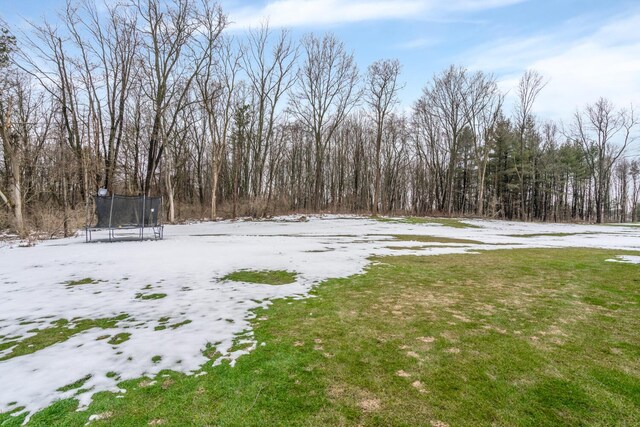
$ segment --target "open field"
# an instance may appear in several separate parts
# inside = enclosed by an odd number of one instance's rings
[[[634,425],[640,422],[640,261],[640,228],[516,223],[511,222],[323,217],[300,223],[291,217],[272,221],[207,223],[167,227],[165,241],[84,244],[82,237],[43,243],[31,248],[0,246],[0,425],[101,425],[532,425]]]

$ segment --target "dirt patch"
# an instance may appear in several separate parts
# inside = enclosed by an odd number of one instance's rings
[[[113,416],[113,412],[109,411],[106,412],[92,415],[89,417],[89,421],[93,421],[104,420],[111,418]]]
[[[468,323],[472,321],[468,318],[462,315],[454,314],[453,317],[459,320],[464,323]]]
[[[551,325],[547,330],[539,332],[539,335],[546,336],[550,335],[551,336],[567,336],[567,334],[562,331],[559,327],[555,325]]]
[[[148,425],[153,426],[163,425],[166,424],[166,420],[162,419],[154,419],[150,421],[149,421]]]
[[[400,377],[406,378],[410,377],[410,374],[402,370],[400,370],[396,372],[396,375]]]
[[[411,384],[415,389],[421,393],[426,393],[426,391],[421,381],[416,380],[418,381],[415,381]]]
[[[379,399],[374,399],[376,398],[370,399],[372,398],[368,399],[365,399],[361,401],[360,401],[359,405],[361,409],[365,412],[376,412],[380,410],[381,408],[381,404]]]
[[[448,341],[453,342],[457,342],[458,340],[458,338],[456,334],[452,332],[446,331],[444,333],[443,331],[440,335]]]
[[[138,387],[143,388],[145,388],[153,385],[157,382],[147,379],[144,380],[138,383]]]
[[[327,395],[332,399],[340,399],[344,396],[345,390],[343,387],[335,385],[331,385],[327,390]]]

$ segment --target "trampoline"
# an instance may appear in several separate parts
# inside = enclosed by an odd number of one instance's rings
[[[120,231],[128,231],[127,237],[131,240],[131,231],[137,231],[137,237],[134,232],[135,240],[145,240],[145,229],[149,230],[147,236],[156,240],[163,239],[163,225],[160,219],[160,215],[162,204],[162,197],[134,196],[125,196],[112,194],[111,196],[99,194],[96,198],[96,208],[97,224],[93,226],[87,225],[85,229],[85,242],[92,242],[92,231],[107,230],[110,242],[121,238],[116,234]]]

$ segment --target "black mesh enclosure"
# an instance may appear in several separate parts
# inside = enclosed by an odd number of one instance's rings
[[[113,195],[106,197],[96,197],[96,209],[97,221],[96,228],[142,227],[154,227],[159,225],[159,214],[161,207],[162,197],[126,196]]]

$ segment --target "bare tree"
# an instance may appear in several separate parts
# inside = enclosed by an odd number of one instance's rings
[[[543,76],[535,70],[527,70],[521,78],[518,85],[517,92],[518,100],[515,109],[515,119],[518,132],[518,137],[520,165],[517,164],[515,169],[519,180],[520,188],[520,219],[526,219],[525,175],[526,174],[525,167],[526,158],[525,147],[525,136],[527,129],[527,124],[531,119],[533,106],[539,94],[546,85]]]
[[[398,81],[398,77],[401,70],[401,63],[396,59],[391,60],[380,60],[375,62],[369,66],[366,78],[366,85],[365,100],[367,104],[371,109],[375,128],[375,158],[374,163],[375,167],[374,190],[374,195],[372,207],[372,214],[377,214],[380,210],[381,178],[381,156],[383,133],[387,117],[394,107],[398,102],[397,96],[401,87]]]
[[[307,36],[300,40],[302,59],[298,64],[298,43],[288,31],[271,32],[266,24],[242,36],[222,37],[227,21],[219,7],[206,0],[121,0],[102,8],[90,0],[66,0],[56,25],[42,19],[20,34],[18,54],[10,56],[13,40],[7,32],[0,32],[0,224],[21,232],[49,221],[68,235],[80,224],[80,211],[89,212],[91,189],[100,186],[129,193],[161,191],[168,205],[168,220],[227,214],[261,216],[292,211],[379,212],[462,215],[471,212],[511,219],[580,220],[637,217],[640,177],[637,161],[625,165],[623,151],[634,139],[635,120],[632,111],[617,110],[603,100],[577,113],[565,141],[559,139],[556,122],[540,122],[533,114],[534,103],[545,83],[539,74],[528,71],[519,82],[516,107],[511,120],[503,115],[503,97],[492,75],[451,66],[432,77],[409,115],[397,112],[400,64],[396,59],[373,62],[361,83],[353,56],[333,35]],[[364,94],[365,107],[356,109],[360,95]]]
[[[252,184],[254,196],[261,197],[263,190],[263,182],[265,174],[266,159],[273,142],[279,103],[284,95],[296,81],[293,71],[298,55],[298,50],[292,44],[288,30],[282,30],[276,39],[272,41],[273,35],[267,23],[263,23],[258,29],[250,29],[246,49],[246,53],[243,57],[242,65],[247,77],[252,92],[255,124],[254,137],[252,141],[252,156],[254,162]]]
[[[26,231],[23,215],[21,170],[22,166],[22,154],[18,142],[18,138],[13,120],[14,112],[14,104],[16,95],[21,96],[20,86],[17,74],[10,67],[13,53],[16,47],[16,39],[0,20],[0,137],[2,145],[5,167],[8,171],[11,201],[0,187],[0,198],[4,203],[12,208],[16,229],[22,237]]]
[[[151,101],[153,113],[152,126],[149,137],[148,155],[144,189],[145,193],[149,194],[152,181],[163,155],[167,141],[166,135],[173,131],[181,110],[188,101],[188,94],[192,83],[210,57],[206,54],[215,43],[227,24],[227,20],[220,7],[203,0],[200,8],[194,0],[174,0],[163,2],[156,0],[135,0],[135,6],[141,19],[138,30],[142,37],[142,44],[144,48],[144,70],[149,87],[147,95]]]
[[[136,29],[135,15],[131,15],[130,11],[118,4],[105,5],[106,11],[99,12],[94,1],[82,0],[80,8],[68,0],[66,10],[65,21],[73,42],[80,53],[78,68],[85,86],[88,100],[88,119],[86,125],[96,147],[101,148],[97,152],[98,157],[104,157],[102,171],[97,173],[98,185],[113,191],[117,162],[123,138],[126,104],[132,85],[137,73],[136,56],[139,45],[139,36]]]
[[[451,215],[453,211],[454,194],[455,168],[458,161],[462,134],[467,123],[464,111],[464,104],[468,89],[466,76],[468,72],[464,68],[452,66],[439,75],[434,76],[432,84],[429,88],[425,88],[423,96],[428,99],[427,103],[432,107],[429,113],[435,118],[443,138],[437,139],[442,142],[441,149],[447,153],[448,163],[444,178],[445,180],[441,209],[446,209],[447,214]]]
[[[468,125],[472,130],[472,134],[477,172],[476,214],[484,215],[485,176],[490,153],[493,147],[494,134],[497,121],[500,116],[504,99],[504,95],[499,90],[494,76],[479,71],[468,77],[468,83],[467,95],[463,104],[464,112]]]
[[[2,144],[5,166],[9,173],[10,200],[5,194],[0,191],[0,196],[5,203],[12,207],[16,230],[20,236],[25,236],[26,230],[23,214],[23,195],[22,182],[23,154],[20,145],[20,137],[19,132],[20,124],[18,120],[14,121],[16,102],[21,102],[15,98],[24,96],[21,85],[14,74],[5,69],[0,68],[3,76],[0,82],[0,137]]]
[[[234,42],[232,38],[227,38],[221,41],[220,57],[218,61],[213,55],[217,52],[212,49],[206,53],[211,58],[205,65],[197,81],[201,102],[206,113],[206,127],[210,134],[211,146],[210,150],[211,158],[211,218],[215,219],[217,215],[217,202],[218,180],[223,156],[227,146],[227,141],[233,117],[235,91],[242,54],[242,49],[234,49]]]
[[[312,34],[305,36],[302,42],[306,55],[304,63],[298,73],[297,87],[291,98],[291,109],[294,115],[300,119],[311,133],[314,141],[315,151],[315,176],[313,200],[312,206],[316,210],[321,209],[323,162],[327,145],[338,128],[343,122],[359,98],[360,92],[357,87],[358,77],[357,67],[352,54],[347,53],[343,44],[334,35],[328,34],[321,39]]]
[[[49,23],[45,20],[40,26],[30,22],[31,34],[23,33],[24,45],[18,52],[18,66],[40,83],[40,87],[47,92],[56,103],[61,122],[61,130],[67,145],[73,153],[75,166],[79,179],[80,195],[84,203],[85,219],[89,218],[90,207],[89,176],[86,145],[88,137],[82,128],[82,121],[83,107],[81,101],[82,93],[77,81],[80,74],[77,65],[77,61],[69,51],[70,36],[64,33],[62,29]]]
[[[629,184],[628,180],[630,172],[630,162],[623,157],[616,164],[615,173],[618,184],[618,201],[617,205],[618,216],[617,220],[622,223],[627,222],[629,191]]]
[[[635,140],[633,131],[638,122],[634,114],[633,108],[616,110],[614,105],[607,99],[601,98],[593,104],[587,105],[583,111],[578,111],[574,114],[574,118],[567,135],[579,142],[584,152],[586,161],[595,180],[595,189],[594,193],[596,216],[596,223],[602,223],[604,203],[612,168],[629,144]]]
[[[636,159],[630,163],[630,175],[632,180],[631,203],[631,221],[635,222],[639,220],[638,210],[638,206],[640,199],[640,161]]]

